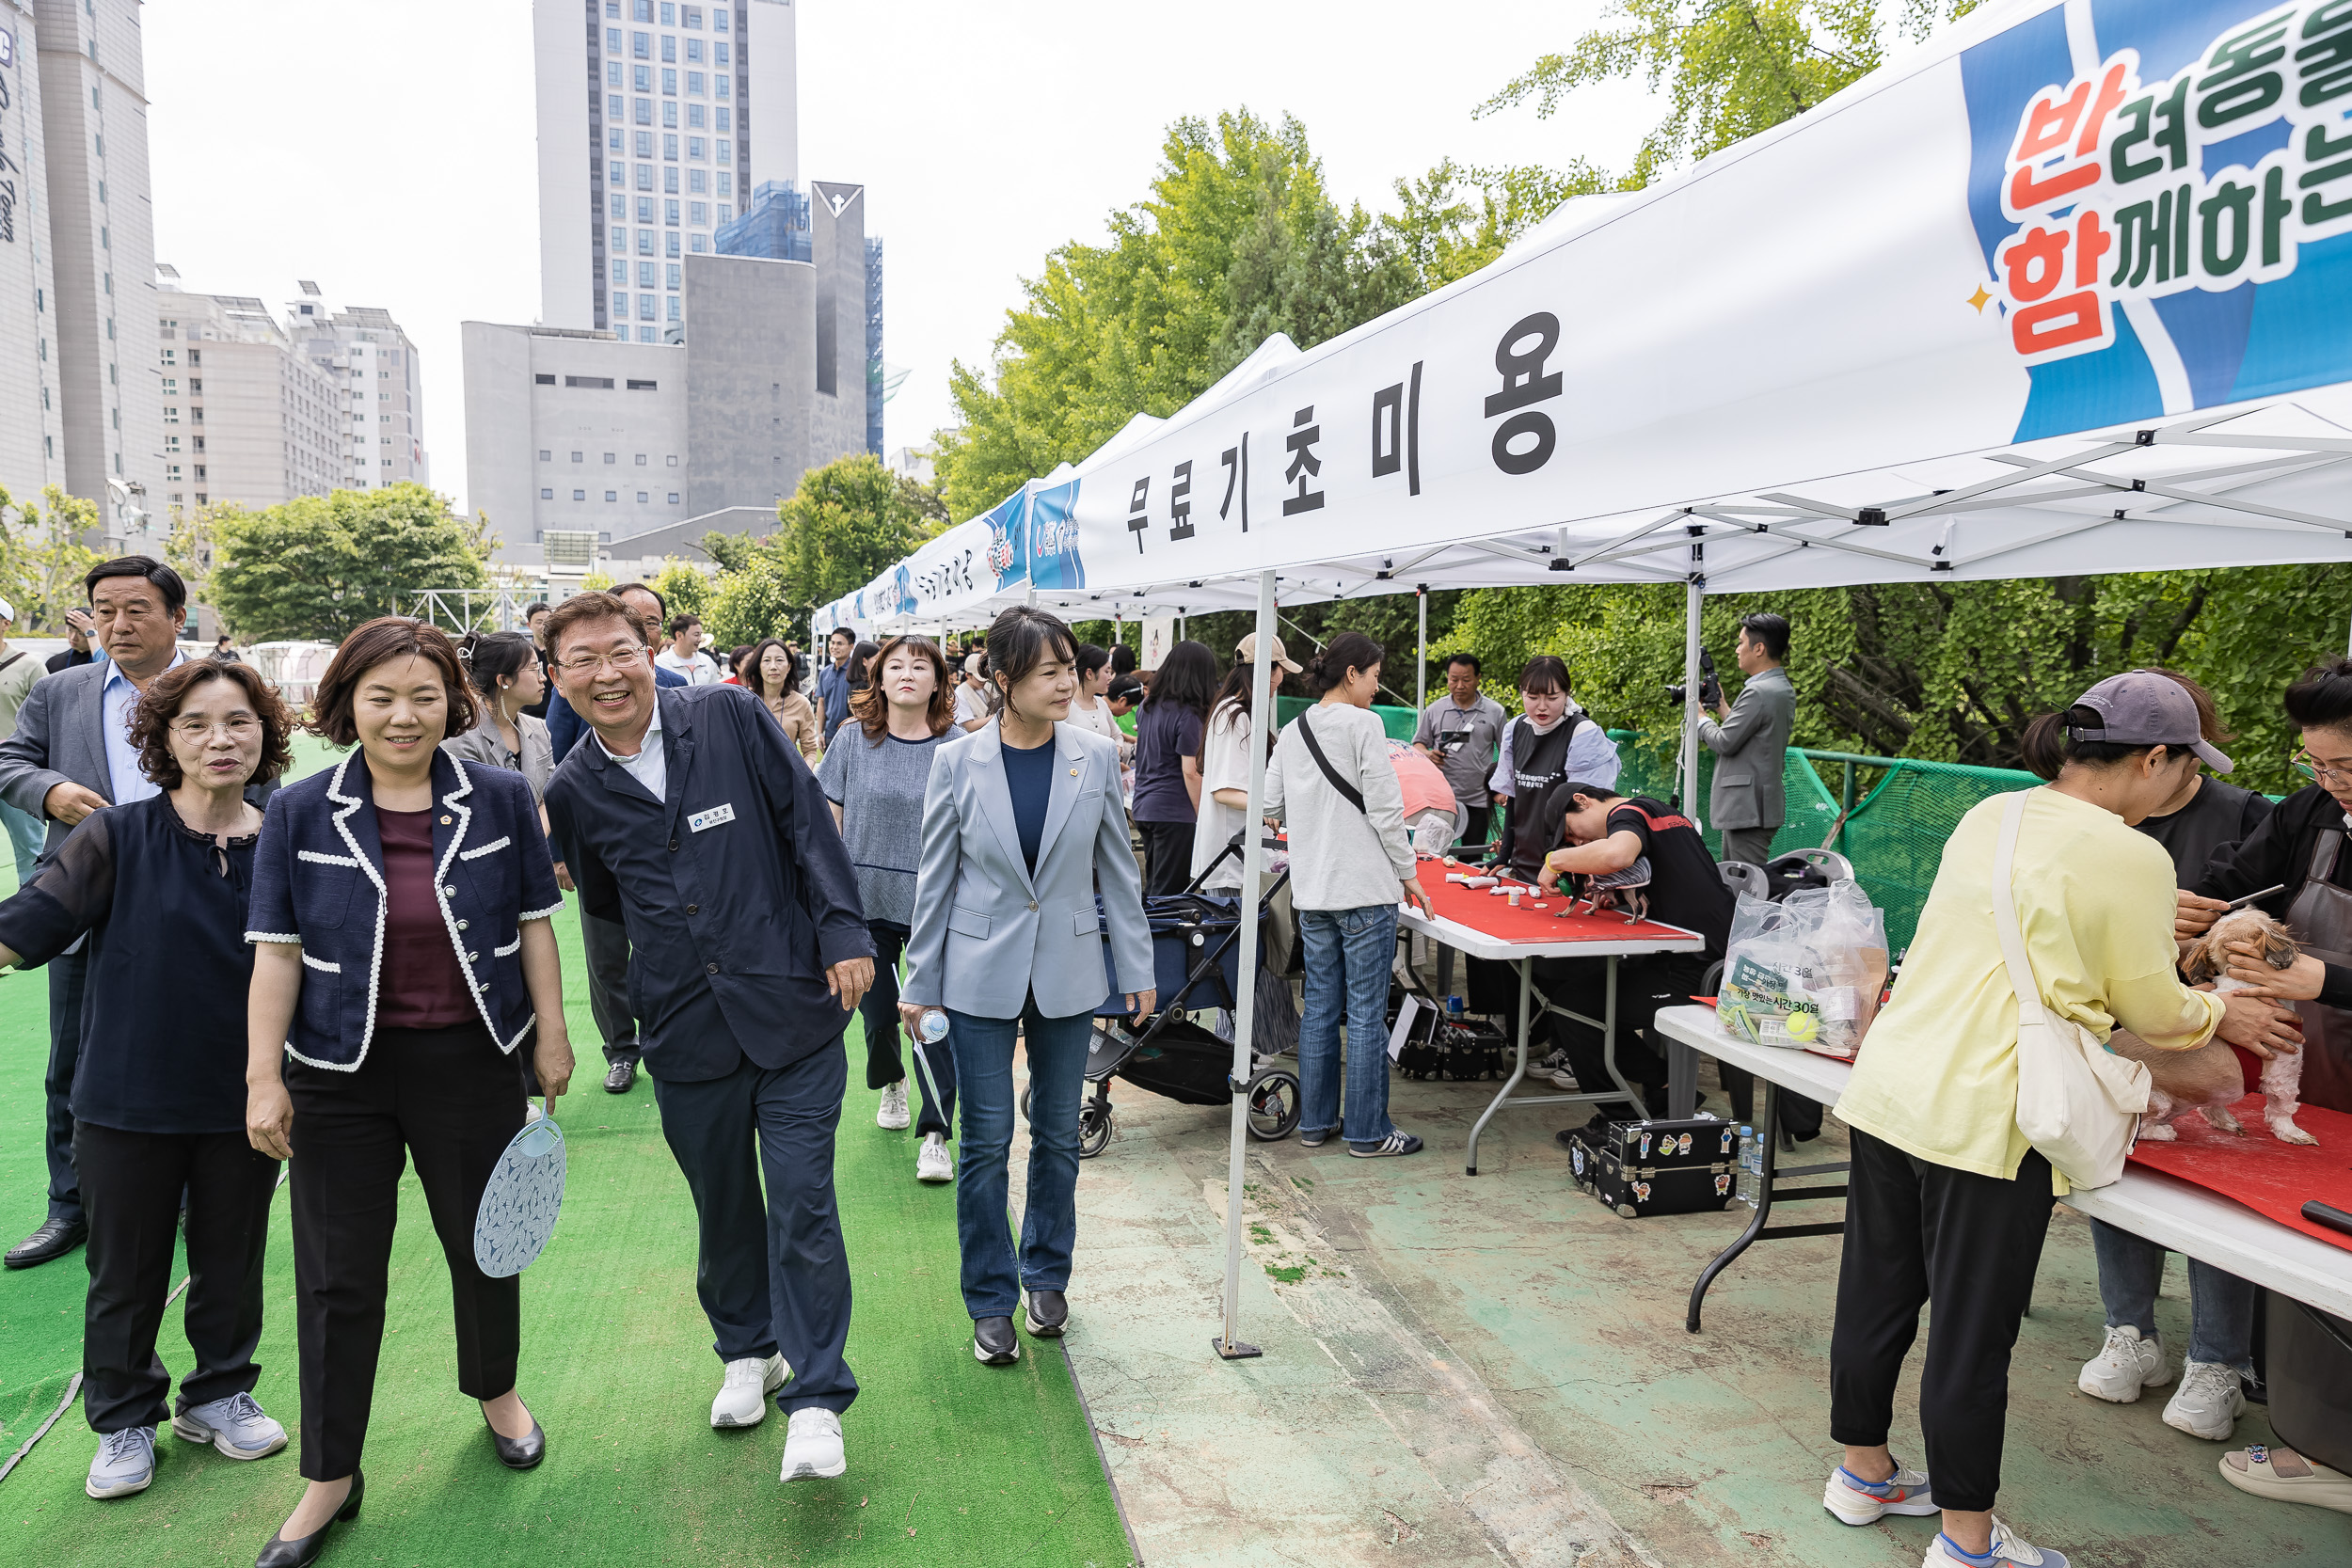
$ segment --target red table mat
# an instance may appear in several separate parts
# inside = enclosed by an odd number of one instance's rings
[[[2299,1212],[2304,1203],[2313,1199],[2352,1213],[2352,1115],[2305,1105],[2296,1113],[2296,1124],[2320,1141],[2315,1145],[2290,1145],[2274,1138],[2262,1119],[2264,1101],[2259,1094],[2247,1096],[2230,1109],[2247,1129],[2243,1135],[2225,1134],[2212,1129],[2194,1112],[2172,1123],[2179,1138],[2174,1142],[2139,1142],[2131,1152],[2131,1162],[2185,1180],[2288,1226],[2351,1251],[2352,1237],[2306,1221]]]
[[[1449,871],[1471,872],[1471,866],[1449,867],[1438,859],[1421,858],[1418,875],[1437,915],[1503,941],[1534,942],[1578,941],[1664,940],[1687,934],[1648,920],[1628,926],[1622,912],[1556,918],[1568,904],[1565,893],[1540,898],[1546,907],[1540,910],[1531,907],[1539,897],[1532,886],[1505,878],[1498,886],[1522,885],[1521,908],[1513,911],[1506,897],[1495,896],[1489,888],[1469,888],[1444,879]]]

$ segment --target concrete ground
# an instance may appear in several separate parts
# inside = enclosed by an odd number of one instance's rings
[[[1700,1268],[1743,1225],[1745,1212],[1625,1221],[1576,1191],[1553,1137],[1563,1108],[1502,1113],[1482,1141],[1479,1177],[1463,1174],[1467,1130],[1496,1085],[1398,1079],[1391,1093],[1395,1119],[1431,1146],[1409,1160],[1356,1161],[1337,1139],[1313,1151],[1292,1141],[1249,1146],[1241,1338],[1263,1347],[1263,1359],[1225,1363],[1212,1354],[1222,1291],[1226,1117],[1114,1083],[1117,1136],[1082,1172],[1070,1353],[1142,1560],[1154,1568],[1249,1564],[1772,1564],[1883,1568],[1917,1563],[1934,1534],[1928,1518],[1840,1527],[1818,1500],[1838,1449],[1827,1439],[1826,1368],[1840,1241],[1833,1237],[1768,1243],[1749,1251],[1712,1289],[1703,1335],[1683,1330],[1687,1293]],[[2075,1370],[2102,1343],[2102,1322],[2087,1222],[2058,1210],[2013,1368],[2001,1513],[2024,1532],[2091,1568],[2201,1568],[2215,1560],[2352,1564],[2352,1516],[2249,1498],[2217,1479],[2218,1445],[2164,1427],[2161,1391],[2124,1408],[2076,1392]],[[2185,1278],[2174,1259],[2159,1314],[2175,1366],[2186,1337]],[[1898,1456],[1919,1464],[1915,1349],[1893,1439]],[[2249,1409],[2235,1443],[2271,1440],[2265,1418]],[[1843,1158],[1843,1131],[1834,1119],[1813,1152]],[[1841,1204],[1792,1211],[1791,1220],[1835,1219]]]

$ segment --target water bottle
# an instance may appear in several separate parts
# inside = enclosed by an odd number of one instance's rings
[[[943,1009],[936,1007],[927,1007],[918,1015],[914,1033],[922,1044],[936,1044],[948,1034],[948,1020]]]
[[[1752,1126],[1743,1123],[1739,1130],[1737,1193],[1739,1200],[1752,1209],[1758,1206],[1761,1187],[1760,1167],[1760,1151]]]

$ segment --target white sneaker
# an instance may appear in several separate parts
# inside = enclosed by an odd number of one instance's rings
[[[1824,1490],[1824,1507],[1844,1524],[1857,1527],[1871,1524],[1885,1514],[1926,1515],[1941,1512],[1932,1497],[1927,1474],[1902,1468],[1898,1461],[1894,1474],[1884,1482],[1874,1484],[1863,1481],[1841,1465],[1835,1469]]]
[[[841,1476],[846,1470],[846,1460],[839,1418],[833,1411],[812,1406],[793,1411],[788,1420],[787,1436],[779,1481],[787,1481],[806,1478],[830,1478]]]
[[[184,1441],[211,1444],[222,1456],[237,1460],[256,1460],[285,1449],[289,1438],[281,1424],[268,1417],[248,1393],[241,1393],[191,1407],[173,1416],[171,1424],[176,1434]]]
[[[782,1386],[788,1371],[780,1354],[764,1358],[741,1358],[725,1363],[723,1386],[711,1405],[710,1423],[715,1430],[755,1426],[763,1420],[767,1410],[766,1397]]]
[[[954,1163],[949,1153],[944,1134],[933,1132],[925,1135],[918,1154],[916,1173],[918,1180],[926,1182],[950,1182],[954,1178]]]
[[[898,1131],[907,1129],[911,1124],[906,1080],[901,1080],[882,1089],[876,1119],[878,1127],[887,1130]]]
[[[2143,1339],[2135,1325],[2110,1326],[2100,1354],[2084,1364],[2076,1385],[2080,1390],[2098,1399],[2120,1403],[2136,1402],[2144,1387],[2162,1386],[2172,1378],[2162,1353],[2160,1336]]]
[[[154,1479],[154,1429],[141,1426],[99,1435],[99,1446],[91,1463],[86,1482],[86,1494],[91,1497],[103,1499],[133,1495],[146,1490]]]
[[[2005,1522],[1994,1515],[1991,1526],[1991,1568],[2071,1568],[2069,1558],[2054,1549],[2040,1548],[2014,1535]],[[1922,1568],[1975,1568],[1971,1560],[1958,1556],[1944,1534],[1939,1532],[1923,1560]]]
[[[2245,1408],[2238,1372],[2231,1366],[2191,1360],[2185,1363],[2180,1386],[2168,1403],[2162,1415],[2166,1424],[2205,1440],[2225,1440],[2233,1434],[2235,1420]]]

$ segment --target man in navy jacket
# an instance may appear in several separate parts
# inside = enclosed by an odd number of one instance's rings
[[[627,934],[618,922],[591,917],[581,927],[592,1012],[599,1031],[608,1069],[602,1085],[608,1093],[627,1093],[633,1085],[641,1054],[638,1024],[626,990],[629,947]],[[658,645],[666,615],[664,600],[650,585],[632,582],[612,591],[637,618],[649,645]],[[554,761],[560,764],[589,729],[560,693],[550,689],[545,705]],[[686,687],[686,677],[655,666],[656,687]],[[559,879],[568,878],[558,845]]]
[[[873,975],[873,950],[850,863],[815,776],[753,693],[728,685],[659,690],[640,620],[612,595],[584,593],[557,607],[547,630],[558,687],[593,731],[552,775],[545,800],[585,915],[623,921],[633,947],[630,989],[665,1133],[695,1200],[700,1228],[698,1291],[725,1370],[711,1413],[714,1427],[756,1424],[772,1391],[790,1420],[781,1479],[840,1475],[845,1467],[838,1418],[858,1391],[843,1355],[850,1313],[850,1286],[833,1185],[834,1143],[847,1078],[842,1031]]]

